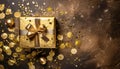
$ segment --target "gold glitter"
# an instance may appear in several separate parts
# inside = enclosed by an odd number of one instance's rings
[[[16,60],[14,59],[9,59],[8,62],[9,65],[12,66],[16,63]]]
[[[0,48],[0,55],[2,52],[2,48]]]
[[[16,47],[15,51],[17,52],[21,52],[22,50],[22,48],[20,47]]]
[[[46,63],[46,58],[42,57],[40,59],[40,63],[43,65],[47,64]]]
[[[1,40],[0,42],[0,47],[4,46],[3,45],[3,42]]]
[[[23,61],[26,59],[25,55],[23,54],[21,54],[19,59]]]
[[[29,5],[29,1],[28,3],[25,5]]]
[[[50,61],[54,60],[53,59],[53,57],[51,56],[47,56],[47,60]]]
[[[21,12],[15,12],[14,15],[16,18],[20,17],[21,16]]]
[[[5,7],[5,4],[0,4],[0,11],[3,11]]]
[[[0,64],[0,69],[5,69],[4,66]]]
[[[60,49],[64,49],[65,48],[65,44],[63,43],[61,44],[60,45]]]
[[[0,13],[0,19],[4,19],[5,17],[5,13],[1,12],[3,13]]]
[[[71,38],[73,36],[72,32],[68,32],[67,35],[68,38]]]
[[[64,59],[64,55],[63,54],[59,54],[58,56],[58,60],[63,60]]]
[[[10,48],[11,47],[6,46],[3,46],[4,53],[5,51],[7,55],[11,55],[12,53],[12,52]]]
[[[35,64],[34,66],[33,62],[30,62],[28,63],[29,69],[35,69]]]
[[[19,41],[19,36],[17,36],[16,40]]]
[[[11,55],[15,58],[19,56],[18,55],[17,53],[13,53],[13,55]]]
[[[77,49],[73,48],[71,50],[71,54],[76,54],[77,53]]]
[[[32,57],[31,54],[27,54],[26,57],[30,59]]]
[[[9,43],[9,47],[13,48],[16,44],[17,43],[11,42]]]
[[[15,27],[9,28],[8,26],[8,31],[13,32],[15,32]]]
[[[12,1],[12,5],[15,5],[14,1],[13,3]]]
[[[15,38],[15,34],[12,33],[11,35],[10,33],[8,38],[11,40],[13,40]]]
[[[80,44],[80,41],[78,40],[76,40],[75,43],[76,46]]]
[[[57,38],[59,40],[63,40],[63,35],[58,35]]]
[[[49,11],[52,11],[52,9],[53,8],[49,7],[48,6],[47,11],[51,12]]]
[[[14,23],[14,19],[12,18],[8,19],[7,18],[7,22],[6,20],[8,26],[11,27],[13,27]]]
[[[36,50],[35,52],[34,50],[31,54],[32,57],[35,57],[37,54]]]
[[[34,0],[33,2],[32,0],[32,4],[35,4]]]
[[[52,49],[49,53],[49,55],[53,57],[55,54],[53,50]]]
[[[1,39],[5,39],[9,36],[8,35],[7,33],[2,33],[1,37],[3,38]]]
[[[70,48],[71,46],[71,44],[67,42],[66,41],[65,46]]]
[[[2,54],[0,54],[0,61],[3,61],[4,59],[4,55]]]
[[[5,11],[6,15],[8,15],[12,14],[12,10],[10,8],[6,9],[6,13]]]

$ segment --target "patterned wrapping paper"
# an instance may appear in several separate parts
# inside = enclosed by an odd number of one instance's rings
[[[19,21],[19,26],[16,27],[19,27],[19,35],[20,39],[19,39],[20,41],[19,42],[21,47],[26,48],[56,48],[56,30],[55,25],[56,27],[55,22],[55,18],[53,17],[20,17],[18,23]],[[27,29],[26,28],[29,24],[31,27],[29,28],[33,30],[29,32],[35,33],[33,34],[32,35],[32,39],[27,36],[27,33],[30,31]],[[38,26],[39,28],[42,24],[46,29],[46,31],[42,32],[37,31],[39,30]]]

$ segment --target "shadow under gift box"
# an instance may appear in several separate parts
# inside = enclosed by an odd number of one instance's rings
[[[18,29],[17,28],[19,37],[19,43],[21,47],[26,48],[56,48],[56,29],[55,25],[56,27],[55,18],[53,17],[21,17],[15,21],[17,22],[16,26]],[[45,29],[43,32],[42,29],[45,28]],[[29,33],[29,37],[28,35]]]

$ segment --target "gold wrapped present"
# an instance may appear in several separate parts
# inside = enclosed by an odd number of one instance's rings
[[[20,42],[20,46],[24,48],[55,48],[56,46],[56,33],[55,22],[55,18],[53,17],[20,17],[19,22],[19,28]]]

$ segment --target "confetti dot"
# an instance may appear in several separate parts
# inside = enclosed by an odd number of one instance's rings
[[[18,55],[17,53],[13,53],[13,57],[15,58],[19,56]]]
[[[49,53],[49,55],[53,57],[55,55],[54,51],[51,50]]]
[[[78,40],[77,41],[76,39],[75,44],[77,47],[80,43],[80,41]]]
[[[4,66],[0,64],[0,69],[5,69]]]
[[[42,57],[40,58],[40,62],[43,66],[44,65],[47,63],[46,58]]]
[[[15,51],[17,52],[21,52],[22,50],[22,48],[20,47],[16,47]]]
[[[0,4],[0,11],[3,11],[5,7],[5,4]]]
[[[0,13],[0,19],[4,19],[5,17],[5,13],[1,12],[3,13]]]
[[[17,43],[11,42],[9,43],[9,47],[13,48],[16,44]]]
[[[8,62],[9,65],[13,66],[16,62],[16,60],[14,59],[9,59]]]
[[[68,32],[67,35],[68,38],[71,38],[73,34],[71,33],[73,32]]]
[[[50,61],[54,60],[53,59],[53,57],[51,56],[47,56],[47,60]]]
[[[76,54],[77,53],[77,49],[73,48],[71,50],[71,54]]]
[[[64,55],[63,54],[59,54],[58,56],[58,60],[63,60],[64,59]]]
[[[63,40],[63,35],[58,35],[57,38],[59,40]]]
[[[5,39],[9,36],[8,35],[7,33],[2,33],[1,37],[3,38],[1,39]]]
[[[11,35],[10,33],[8,38],[11,40],[13,40],[15,38],[15,34],[11,33]]]
[[[2,54],[0,54],[0,61],[3,61],[4,59],[4,55]]]
[[[21,16],[21,12],[16,12],[13,14],[15,15],[13,16],[17,18]]]
[[[60,49],[64,49],[65,48],[65,44],[63,43],[61,44],[60,45]]]

